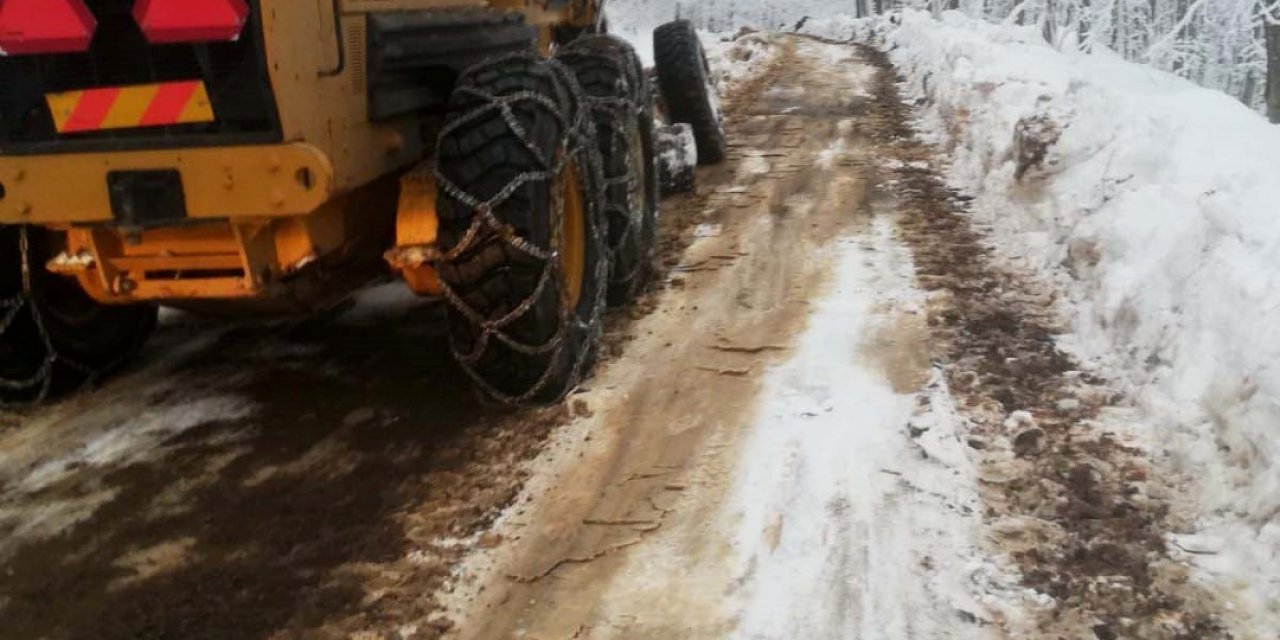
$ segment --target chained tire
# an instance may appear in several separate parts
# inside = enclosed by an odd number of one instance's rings
[[[585,35],[557,53],[557,59],[571,69],[583,90],[592,115],[605,178],[605,204],[608,243],[611,259],[608,301],[611,306],[622,306],[631,302],[646,283],[651,271],[658,218],[659,187],[655,159],[655,130],[653,97],[639,57],[629,43],[611,35]]]
[[[462,73],[450,101],[450,114],[438,141],[437,170],[440,254],[436,261],[448,307],[448,333],[456,360],[486,396],[506,404],[553,404],[576,386],[594,363],[606,297],[609,263],[603,207],[603,175],[590,112],[573,74],[562,64],[519,53],[487,62]]]
[[[111,306],[98,303],[89,297],[73,279],[50,273],[43,267],[60,249],[58,235],[39,228],[15,226],[0,227],[0,403],[8,406],[33,404],[77,389],[122,365],[144,345],[156,326],[157,310],[155,306]]]
[[[692,126],[697,144],[699,165],[719,164],[725,157],[727,145],[718,94],[713,84],[709,64],[693,24],[687,20],[678,20],[659,26],[654,32],[654,52],[659,88],[671,123],[687,123]]]

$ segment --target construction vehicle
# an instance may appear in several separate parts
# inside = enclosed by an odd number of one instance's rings
[[[507,403],[556,402],[591,369],[606,304],[627,304],[647,278],[657,219],[652,98],[645,74],[629,44],[606,34],[601,0],[0,0],[0,402],[27,403],[78,387],[126,361],[155,329],[158,305],[231,313],[306,313],[330,307],[391,268],[416,292],[446,302],[450,343],[459,363],[488,396]],[[696,114],[699,142],[710,139],[706,160],[723,156],[723,136],[704,57],[693,29],[684,23],[663,37],[662,95],[675,110]]]

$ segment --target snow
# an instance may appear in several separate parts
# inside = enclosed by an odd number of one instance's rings
[[[712,78],[722,96],[748,79],[756,77],[773,57],[773,45],[768,39],[756,34],[747,34],[741,37],[733,38],[709,32],[699,32],[710,65]]]
[[[656,144],[658,151],[657,158],[660,168],[660,175],[668,177],[673,181],[679,176],[691,181],[697,165],[697,145],[692,126],[686,123],[675,123],[668,126],[662,126],[656,129],[657,140]]]
[[[214,422],[229,422],[244,418],[252,414],[255,408],[251,402],[242,397],[231,394],[218,394],[194,399],[178,404],[163,405],[145,410],[140,414],[110,426],[90,438],[69,454],[41,463],[17,483],[17,489],[24,493],[33,494],[78,472],[84,467],[123,467],[148,459],[174,437],[193,428]]]
[[[437,304],[437,299],[420,296],[411,291],[403,282],[395,281],[362,289],[354,295],[349,308],[344,310],[337,319],[340,324],[361,326],[376,325],[403,319],[413,313]]]
[[[947,12],[939,20],[918,12],[904,12],[900,25],[868,21],[906,79],[905,94],[922,104],[922,124],[931,139],[951,154],[950,181],[976,196],[972,213],[1008,264],[1033,273],[1065,293],[1060,306],[1071,330],[1062,343],[1127,388],[1147,429],[1145,441],[1162,464],[1185,481],[1186,505],[1196,517],[1188,532],[1175,538],[1176,546],[1201,551],[1188,557],[1227,599],[1255,621],[1254,635],[1268,638],[1280,624],[1280,367],[1280,217],[1276,216],[1280,185],[1271,173],[1280,163],[1280,130],[1232,98],[1104,52],[1091,55],[1064,53],[1048,46],[1034,29],[985,23]],[[850,21],[831,21],[810,27],[825,35],[851,31]]]
[[[119,487],[103,487],[94,471],[122,469],[138,463],[159,459],[180,445],[179,436],[209,423],[245,421],[259,408],[250,398],[217,389],[232,380],[201,379],[196,381],[211,390],[206,396],[192,398],[183,393],[184,379],[150,379],[144,373],[127,397],[115,397],[99,406],[89,405],[85,398],[68,401],[30,420],[21,430],[8,434],[0,444],[0,483],[10,489],[0,507],[0,529],[10,532],[0,542],[0,558],[6,557],[30,540],[49,538],[89,519],[98,509],[113,501],[120,493]],[[178,347],[157,366],[156,377],[167,375],[163,370],[184,360],[189,348]],[[76,486],[75,492],[57,492],[54,488]],[[207,340],[191,340],[200,347],[208,347]],[[221,437],[236,437],[234,432]],[[96,392],[105,396],[109,390]]]
[[[868,338],[911,324],[903,318],[922,314],[922,293],[916,288],[908,250],[894,239],[893,222],[881,217],[870,232],[838,245],[833,287],[818,302],[793,357],[769,373],[762,387],[775,390],[763,399],[740,460],[723,530],[730,532],[740,581],[748,586],[731,638],[752,639],[885,637],[991,638],[986,624],[957,624],[957,616],[986,623],[994,610],[1002,620],[1014,619],[1034,596],[1017,589],[1014,574],[984,553],[980,536],[982,512],[974,466],[963,440],[963,419],[956,412],[942,374],[935,370],[922,393],[896,391],[885,370],[866,354]]]

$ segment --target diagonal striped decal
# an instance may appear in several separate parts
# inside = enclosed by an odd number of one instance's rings
[[[198,89],[203,90],[203,84],[197,81],[161,85],[156,92],[140,121],[141,126],[154,126],[180,122],[184,111]],[[204,99],[207,105],[208,100],[206,95]]]
[[[101,88],[52,94],[47,94],[46,98],[57,129],[61,134],[116,129],[160,126],[214,121],[214,115],[206,88],[201,80],[133,86]]]
[[[65,131],[82,131],[95,130],[101,127],[111,109],[121,92],[120,88],[108,88],[83,91],[78,97],[65,123]]]

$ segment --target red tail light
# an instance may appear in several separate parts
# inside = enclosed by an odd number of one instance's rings
[[[81,0],[0,0],[0,55],[17,55],[82,52],[88,50],[97,25],[96,20]]]
[[[149,42],[153,44],[228,41],[237,40],[242,32],[250,10],[245,0],[138,0],[134,6],[133,15]]]

